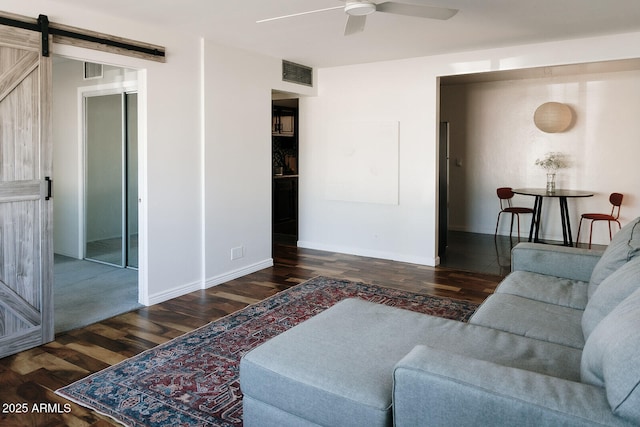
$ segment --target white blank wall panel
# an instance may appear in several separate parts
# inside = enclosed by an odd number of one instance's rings
[[[326,165],[325,197],[329,200],[397,205],[399,201],[398,191],[399,185],[399,121],[368,121],[366,122],[340,122],[330,124]]]

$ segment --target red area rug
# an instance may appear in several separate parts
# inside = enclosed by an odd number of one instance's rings
[[[279,293],[272,297],[216,321],[58,390],[56,393],[79,404],[109,416],[128,426],[242,426],[242,396],[238,379],[239,362],[242,355],[264,342],[346,298],[357,298],[441,317],[466,321],[478,306],[472,303],[444,298],[433,297],[361,283],[318,277]]]

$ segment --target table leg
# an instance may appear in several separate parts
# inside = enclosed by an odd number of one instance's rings
[[[534,211],[530,232],[529,241],[532,241],[532,234],[533,236],[533,241],[537,243],[539,242],[539,233],[541,217],[542,205],[543,196],[535,196],[534,207],[533,209]]]
[[[528,242],[532,242],[535,228],[536,218],[536,209],[538,201],[538,197],[534,197],[534,204],[532,217],[531,221],[529,237],[528,238]]]
[[[572,235],[569,214],[567,198],[565,197],[560,197],[559,199],[562,223],[564,244],[566,246],[573,246]]]

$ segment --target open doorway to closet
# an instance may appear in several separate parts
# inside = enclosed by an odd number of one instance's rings
[[[274,93],[272,103],[272,165],[273,169],[272,192],[272,217],[273,243],[279,243],[296,244],[298,236],[298,152],[298,98],[291,98],[286,94]]]
[[[55,329],[57,333],[81,327],[140,307],[138,300],[138,214],[137,71],[108,65],[90,63],[62,58],[55,58],[53,70],[53,152],[55,192],[54,205],[54,295]]]

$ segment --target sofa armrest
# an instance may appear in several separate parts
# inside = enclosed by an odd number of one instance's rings
[[[589,282],[593,269],[602,255],[603,251],[599,250],[590,250],[583,248],[568,247],[536,243],[519,243],[512,249],[511,258],[511,267],[512,271],[526,271],[570,279]]]
[[[541,426],[632,425],[613,415],[606,398],[604,389],[591,385],[570,381],[520,369],[507,367],[457,354],[419,345],[400,361],[394,369],[393,414],[395,427],[420,425],[441,426],[476,426],[480,425],[503,426]]]

